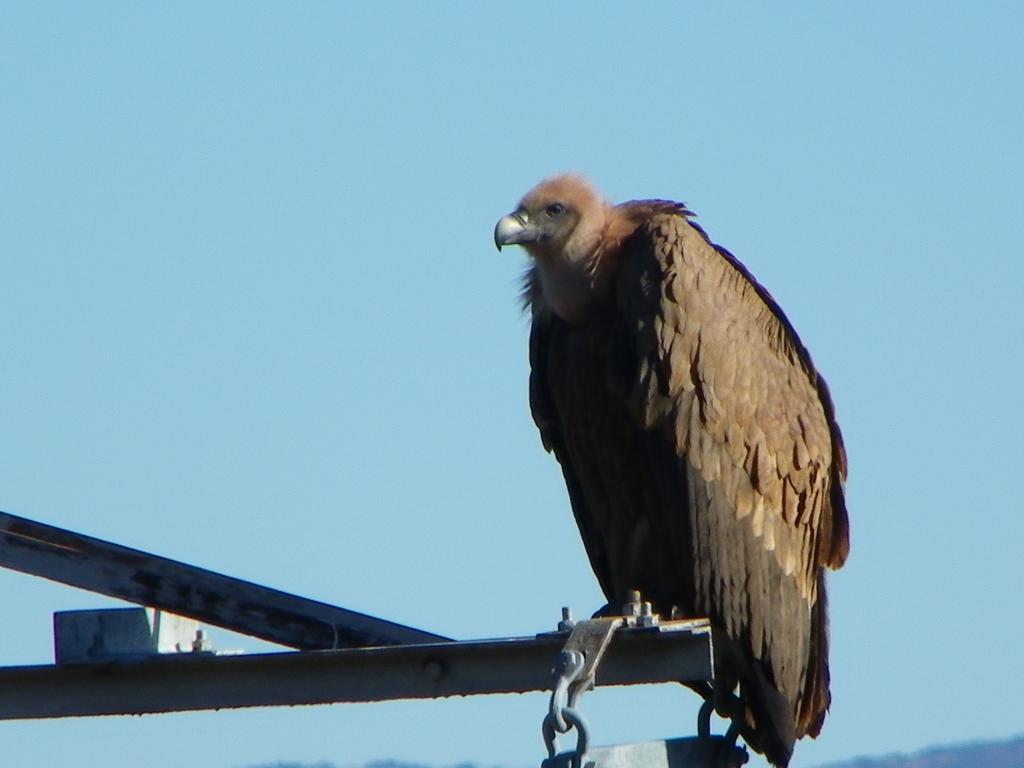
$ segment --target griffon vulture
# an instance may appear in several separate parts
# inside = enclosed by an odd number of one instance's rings
[[[717,657],[715,685],[695,686],[722,716],[731,718],[748,745],[779,766],[788,765],[796,738],[818,735],[830,703],[825,570],[841,567],[848,554],[848,522],[844,499],[846,458],[829,391],[796,332],[772,297],[728,251],[712,243],[683,204],[654,199],[610,205],[581,177],[563,174],[542,181],[494,228],[495,245],[523,245],[531,258],[523,296],[532,315],[530,404],[544,446],[560,463],[585,549],[610,606],[621,606],[635,588],[663,615],[710,618]]]

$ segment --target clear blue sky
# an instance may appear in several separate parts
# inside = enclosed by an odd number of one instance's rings
[[[516,301],[523,254],[493,249],[492,226],[539,177],[565,168],[586,172],[613,200],[657,196],[688,201],[714,239],[738,255],[783,304],[831,385],[850,454],[851,561],[832,579],[834,708],[820,741],[800,744],[794,765],[1024,731],[1020,551],[1024,522],[1020,500],[1024,218],[1024,13],[1018,3],[561,4],[21,3],[0,3],[0,508],[459,638],[529,634],[551,627],[564,603],[585,614],[603,602],[580,546],[556,463],[542,451],[527,408],[526,324]],[[525,767],[541,759],[542,695],[435,702],[0,724],[5,764],[229,768],[283,759],[357,764],[376,757]],[[50,660],[49,613],[113,602],[14,573],[0,572],[1,664],[42,663]],[[695,696],[673,687],[597,692],[583,702],[600,744],[692,733]]]

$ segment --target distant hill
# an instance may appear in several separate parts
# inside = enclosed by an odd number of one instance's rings
[[[880,757],[864,757],[822,766],[818,768],[1024,768],[1024,735],[1006,741],[990,742],[976,742],[957,745],[933,747],[908,755],[899,754]]]
[[[823,765],[818,768],[1024,768],[1024,736],[1019,736],[1005,741],[968,743],[959,745],[932,747],[909,755],[899,754],[880,757],[862,757],[851,760]],[[276,762],[250,767],[255,768],[341,768],[335,764],[323,762],[319,763]],[[391,760],[379,760],[367,764],[361,768],[435,768],[430,766]],[[476,768],[473,764],[465,763],[449,768]]]

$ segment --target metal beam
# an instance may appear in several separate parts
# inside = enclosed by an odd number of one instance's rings
[[[0,566],[147,606],[163,610],[290,647],[304,649],[329,649],[444,642],[449,638],[320,602],[311,600],[232,577],[6,513],[0,512]]]
[[[0,668],[0,720],[147,713],[245,707],[358,702],[549,690],[553,684],[552,667],[567,638],[566,633],[536,637],[352,650],[300,652],[216,657],[205,654],[168,655],[130,662]],[[667,622],[658,628],[621,630],[609,647],[596,674],[597,686],[706,680],[712,677],[711,633],[705,621]]]

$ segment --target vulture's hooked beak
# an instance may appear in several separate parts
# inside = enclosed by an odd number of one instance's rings
[[[526,244],[536,242],[539,238],[539,232],[529,225],[528,217],[525,211],[519,211],[502,217],[497,223],[494,232],[494,243],[500,252],[502,245]]]

